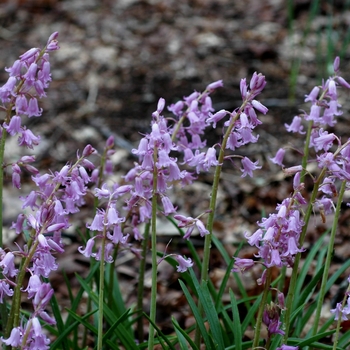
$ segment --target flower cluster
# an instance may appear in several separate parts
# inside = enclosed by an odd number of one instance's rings
[[[304,224],[300,211],[302,205],[307,203],[300,193],[304,186],[300,181],[300,171],[294,175],[294,192],[292,196],[283,200],[282,203],[277,205],[277,212],[272,214],[268,218],[264,218],[258,224],[260,228],[251,235],[247,234],[245,235],[249,244],[256,247],[259,250],[256,256],[262,259],[262,263],[266,268],[287,266],[292,267],[295,255],[304,250],[298,247],[301,231]],[[255,262],[253,259],[244,259],[236,258],[233,271],[243,271],[254,266]],[[266,271],[265,269],[259,283],[265,283]]]
[[[336,124],[336,117],[342,115],[341,106],[338,101],[338,91],[339,87],[350,88],[350,84],[343,78],[339,74],[339,56],[334,61],[334,68],[335,74],[320,86],[315,86],[309,94],[305,96],[305,102],[311,102],[311,107],[309,113],[304,111],[301,115],[295,116],[291,124],[285,124],[287,131],[295,133],[304,134],[302,121],[312,122],[312,126],[309,147],[314,149],[316,156],[316,160],[319,168],[327,168],[328,175],[324,180],[321,190],[326,194],[335,195],[336,193],[334,183],[335,179],[345,180],[350,181],[348,157],[349,153],[349,141],[342,144],[341,140],[333,133],[329,133],[325,128],[332,127]],[[285,153],[285,149],[279,149],[275,157],[270,160],[276,164],[283,166],[283,160]],[[329,200],[326,206],[329,207]]]
[[[30,239],[25,247],[17,251],[7,252],[1,249],[0,256],[0,267],[4,277],[0,284],[0,302],[3,302],[3,295],[13,296],[14,290],[10,287],[14,286],[18,294],[23,278],[23,273],[29,272],[31,276],[27,287],[24,291],[32,301],[34,311],[26,326],[14,328],[9,339],[3,340],[6,344],[11,345],[18,341],[22,343],[25,339],[25,344],[31,349],[46,349],[43,344],[47,344],[48,338],[43,334],[39,337],[39,318],[50,325],[56,322],[48,316],[45,309],[53,294],[53,291],[49,284],[41,282],[43,278],[48,278],[51,272],[57,269],[55,254],[64,252],[61,235],[62,231],[70,226],[68,219],[70,215],[79,211],[79,207],[85,203],[84,198],[87,192],[87,185],[90,181],[87,170],[92,170],[93,164],[85,158],[96,151],[89,145],[83,150],[82,155],[77,154],[77,162],[73,165],[66,164],[60,171],[50,174],[38,175],[31,177],[38,188],[30,192],[28,196],[20,198],[23,203],[22,208],[26,210],[27,214],[20,214],[11,227],[18,234],[25,232],[30,232]],[[23,261],[20,271],[15,268],[14,260],[15,256],[21,257]],[[36,342],[40,342],[41,346]]]
[[[345,294],[346,296],[346,305],[342,305],[344,304],[340,302],[337,303],[335,308],[330,310],[335,316],[335,320],[337,320],[342,319],[340,320],[345,321],[349,320],[350,312],[350,294],[349,289],[348,289]],[[349,284],[350,282],[350,276],[348,276],[347,281]]]
[[[312,208],[314,212],[318,211],[323,221],[327,220],[326,215],[330,213],[334,207],[332,198],[337,195],[335,180],[346,181],[348,188],[350,179],[349,154],[350,156],[349,140],[343,144],[336,135],[325,130],[327,126],[333,127],[336,122],[336,117],[342,114],[338,101],[337,90],[339,86],[350,88],[349,84],[339,75],[339,58],[335,59],[334,66],[335,75],[319,86],[315,87],[305,98],[305,102],[312,102],[309,114],[304,111],[301,115],[295,116],[291,124],[285,124],[287,131],[301,134],[305,134],[303,120],[307,122],[311,131],[307,144],[308,148],[312,148],[316,154],[316,162],[321,171],[316,183],[316,191],[322,192],[312,203],[307,203],[302,194],[304,186],[300,179],[306,172],[305,166],[308,159],[304,160],[303,164],[283,169],[286,175],[294,175],[293,194],[277,205],[276,212],[261,220],[258,224],[259,228],[251,235],[245,235],[250,245],[256,247],[258,251],[255,257],[261,260],[235,258],[233,272],[242,271],[251,268],[257,263],[261,264],[266,267],[258,283],[265,284],[268,271],[272,267],[293,267],[295,255],[305,250],[301,246],[303,242],[302,233],[304,224],[302,207],[307,204]],[[268,327],[269,335],[282,332],[278,314],[267,307],[264,313],[263,321]],[[284,167],[283,160],[285,153],[285,149],[281,148],[271,160],[274,163]],[[334,311],[338,313],[339,305]]]
[[[20,134],[18,141],[21,146],[25,146],[31,148],[39,143],[40,137],[35,136],[32,132],[21,125],[22,121],[21,116],[36,117],[41,116],[43,110],[38,107],[38,99],[46,96],[45,90],[49,85],[51,79],[49,57],[49,52],[59,49],[57,39],[59,33],[55,32],[49,38],[46,46],[42,51],[38,48],[33,48],[22,55],[15,62],[12,67],[6,68],[6,70],[9,74],[9,78],[5,85],[0,88],[0,99],[5,107],[2,107],[8,111],[15,110],[15,115],[7,114],[6,119],[2,126],[10,136]]]
[[[22,126],[23,118],[27,116],[28,118],[41,116],[42,110],[38,105],[38,99],[46,96],[45,89],[48,88],[51,78],[49,57],[49,53],[59,49],[57,38],[59,33],[55,32],[50,36],[44,49],[32,48],[22,55],[14,63],[11,67],[4,69],[9,73],[9,77],[7,81],[0,89],[0,98],[2,105],[0,108],[6,112],[5,120],[0,127],[0,135],[7,134],[11,136],[18,135],[18,145],[32,149],[40,143],[40,136],[35,134],[25,126]],[[20,188],[20,183],[21,167],[33,174],[37,174],[38,170],[30,164],[35,161],[34,157],[26,156],[21,158],[18,162],[12,164],[12,181],[14,187]]]
[[[349,160],[350,150],[348,141],[342,145],[340,140],[335,135],[324,130],[325,126],[333,126],[336,122],[335,117],[341,115],[340,106],[337,100],[337,87],[340,83],[343,87],[350,88],[350,86],[344,79],[337,75],[339,71],[339,59],[337,58],[334,63],[335,77],[329,79],[320,87],[315,87],[305,100],[312,102],[310,113],[303,112],[304,120],[312,122],[311,136],[309,146],[313,148],[317,154],[316,160],[319,167],[325,170],[326,175],[320,187],[323,196],[312,203],[313,207],[319,211],[324,221],[325,215],[330,213],[333,207],[333,200],[329,197],[334,197],[337,192],[335,184],[335,179],[346,180],[350,179],[349,166]],[[295,174],[293,183],[294,193],[290,198],[286,198],[282,203],[277,206],[277,213],[265,218],[258,224],[260,228],[250,236],[246,235],[249,244],[257,247],[259,251],[257,257],[261,258],[264,265],[268,268],[274,266],[293,266],[294,255],[304,250],[299,245],[300,234],[304,223],[301,216],[301,208],[306,202],[301,193],[303,185],[300,181],[300,172],[305,170],[299,165],[284,170],[287,175]],[[291,125],[285,125],[289,132],[303,133],[302,116],[295,116]],[[255,265],[253,260],[242,259],[236,258],[234,271],[247,269]],[[283,166],[284,149],[279,149],[275,157],[271,159],[275,164]],[[330,152],[336,141],[338,145],[335,151]],[[260,282],[264,283],[264,273]]]
[[[84,148],[81,155],[77,152],[77,161],[73,164],[66,164],[60,171],[42,174],[31,164],[36,160],[33,156],[23,156],[16,162],[12,164],[12,183],[16,188],[20,188],[22,168],[29,171],[37,189],[30,192],[28,196],[21,197],[23,213],[18,215],[17,219],[10,227],[18,234],[28,238],[24,247],[18,246],[18,250],[9,251],[0,246],[0,268],[2,276],[0,283],[0,303],[4,303],[4,296],[14,297],[17,301],[12,303],[9,319],[12,326],[11,333],[7,339],[2,338],[2,342],[10,346],[28,349],[48,349],[49,340],[42,330],[40,321],[51,325],[55,324],[55,320],[47,314],[45,310],[53,294],[53,290],[49,283],[44,283],[43,279],[48,277],[52,271],[57,269],[55,254],[64,252],[61,235],[62,231],[69,227],[69,216],[79,211],[79,207],[85,203],[84,199],[90,179],[88,172],[94,170],[94,165],[86,158],[96,151],[89,145]],[[52,33],[44,49],[34,48],[23,54],[11,67],[5,69],[9,74],[9,79],[0,90],[0,99],[3,104],[2,109],[6,112],[5,120],[1,126],[2,141],[8,136],[19,135],[18,140],[19,145],[32,148],[38,144],[41,136],[36,136],[22,124],[22,119],[26,116],[30,118],[40,116],[43,110],[38,107],[38,99],[46,96],[45,91],[51,80],[49,57],[49,53],[58,49],[57,33]],[[21,293],[26,293],[28,299],[32,301],[33,311],[27,321],[19,319],[19,312]],[[30,277],[27,287],[23,285],[25,275],[29,273]],[[21,258],[20,269],[16,268],[15,258]],[[5,144],[2,142],[2,157]]]
[[[241,107],[232,113],[224,110],[214,113],[210,94],[216,89],[223,85],[221,80],[208,85],[203,93],[195,92],[167,108],[174,116],[169,120],[163,116],[165,101],[162,97],[158,102],[157,109],[152,115],[151,132],[141,139],[137,148],[133,149],[132,153],[139,157],[139,162],[124,176],[125,184],[120,186],[115,185],[111,189],[104,183],[100,189],[96,189],[95,196],[106,201],[103,209],[98,209],[91,225],[87,226],[91,231],[99,232],[88,241],[86,247],[80,247],[79,251],[88,257],[93,257],[99,260],[101,256],[101,249],[105,249],[103,255],[106,262],[112,262],[111,251],[116,244],[123,247],[129,247],[127,242],[130,232],[135,240],[142,240],[143,236],[139,228],[141,224],[149,222],[152,217],[152,201],[155,195],[161,204],[161,212],[166,216],[173,214],[180,228],[187,228],[184,239],[189,239],[196,226],[201,236],[209,235],[209,230],[205,226],[201,219],[202,214],[195,218],[180,215],[168,195],[168,191],[177,181],[184,186],[192,183],[195,178],[194,173],[179,167],[178,157],[172,156],[175,154],[183,159],[181,164],[194,169],[198,173],[221,165],[217,158],[217,153],[214,146],[206,148],[206,140],[202,138],[208,127],[215,127],[218,122],[226,116],[231,117],[223,124],[230,129],[227,146],[220,146],[233,150],[250,142],[256,142],[258,138],[252,135],[252,130],[261,123],[258,119],[255,110],[266,113],[268,109],[255,99],[265,86],[265,77],[255,72],[249,86],[243,78],[240,85],[243,102]],[[253,170],[260,168],[257,164],[246,157],[242,157],[242,176],[248,175],[253,176]],[[116,207],[117,198],[127,194],[125,209],[127,213],[121,216]],[[178,256],[178,271],[184,271],[192,264],[191,260]],[[107,243],[99,247],[96,253],[94,249],[97,238],[107,238]]]

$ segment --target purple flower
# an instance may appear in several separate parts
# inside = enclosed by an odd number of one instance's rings
[[[302,118],[298,116],[295,116],[293,119],[292,123],[289,125],[285,123],[284,125],[285,125],[287,131],[290,132],[302,134],[305,134],[305,131],[303,131],[303,125],[301,124],[302,120]]]
[[[265,115],[268,111],[268,108],[266,107],[258,101],[256,100],[252,100],[252,102],[251,102],[254,108],[260,112],[261,113]]]
[[[214,166],[214,167],[218,165],[219,163],[216,157],[216,151],[214,147],[210,147],[207,151],[207,152],[202,162],[203,166],[203,168],[207,171],[208,171],[210,167]]]
[[[205,90],[207,91],[211,91],[216,89],[220,87],[223,87],[223,81],[221,80],[217,80],[219,81],[216,81],[212,83],[211,83],[207,86]]]
[[[32,63],[29,68],[28,71],[24,74],[23,78],[27,79],[25,80],[27,81],[34,82],[35,78],[36,80],[36,76],[38,65],[36,63]]]
[[[299,249],[298,246],[296,239],[292,235],[288,238],[287,249],[287,250],[281,255],[285,257],[290,256],[295,256],[297,253],[305,251],[305,249]]]
[[[99,232],[103,231],[104,225],[104,218],[105,214],[104,210],[100,209],[98,209],[92,222],[91,225],[85,225],[92,231],[99,231]]]
[[[175,259],[176,259],[179,264],[177,267],[177,272],[182,272],[180,273],[187,271],[187,269],[193,266],[193,263],[191,259],[189,258],[187,259],[181,256],[182,255],[177,255]]]
[[[29,279],[28,285],[25,291],[28,293],[28,297],[29,299],[33,298],[39,289],[41,287],[42,283],[39,276],[37,275],[32,275]]]
[[[11,228],[14,229],[15,229],[16,234],[19,234],[23,232],[23,225],[24,221],[26,218],[24,214],[19,214],[17,218],[16,222],[12,222]]]
[[[302,171],[302,169],[303,169],[301,165],[296,165],[298,166],[294,166],[287,168],[283,168],[283,172],[287,175],[290,176]]]
[[[329,134],[328,133],[327,131],[323,131],[323,129],[320,129],[319,134],[320,136],[316,138],[313,139],[313,144],[315,148],[316,151],[318,151],[322,149],[325,151],[327,151],[332,147],[333,143],[333,142],[336,138],[336,137],[333,133]]]
[[[40,318],[46,323],[50,325],[54,325],[56,324],[56,320],[52,317],[47,314],[48,313],[44,311],[40,311],[39,314]]]
[[[181,116],[184,105],[183,101],[178,101],[178,102],[169,106],[168,105],[168,110],[172,112],[173,114],[177,116]]]
[[[35,98],[30,98],[28,105],[28,107],[26,113],[27,114],[29,118],[34,116],[36,117],[41,116],[42,112],[42,109],[39,109],[37,99]]]
[[[12,165],[12,172],[13,170],[12,177],[12,183],[13,187],[14,187],[20,190],[21,186],[20,178],[21,170],[17,163],[13,164]]]
[[[26,61],[33,57],[35,55],[40,52],[40,49],[38,48],[33,48],[29,50],[28,51],[21,55],[20,56],[21,61]]]
[[[336,78],[339,83],[340,84],[345,87],[349,89],[350,89],[350,85],[344,78],[340,77],[336,77]]]
[[[27,98],[23,95],[25,94],[19,94],[16,98],[15,105],[17,115],[18,114],[27,114],[28,105]]]
[[[249,158],[245,157],[241,160],[241,161],[243,168],[240,169],[243,174],[242,173],[241,177],[246,177],[244,176],[248,175],[251,177],[253,177],[253,171],[262,167],[260,166],[258,166],[258,161],[257,161],[253,163]]]
[[[175,213],[176,211],[176,210],[173,205],[169,198],[167,196],[163,196],[161,200],[163,205],[164,210],[164,214],[167,216],[172,213]]]
[[[24,146],[28,148],[33,149],[33,145],[34,146],[38,145],[40,140],[40,136],[36,136],[28,129],[23,129],[22,132],[21,136],[18,139],[18,143],[20,146]]]
[[[345,321],[348,320],[348,319],[345,313],[343,312],[342,303],[337,303],[336,308],[330,310],[331,313],[335,314],[335,320],[338,320],[341,315],[341,320]]]
[[[216,124],[227,115],[228,112],[225,110],[221,110],[217,112],[209,117],[206,122],[209,124],[213,123],[213,128],[216,128]]]
[[[14,292],[6,282],[2,280],[0,280],[0,304],[4,303],[3,302],[3,299],[5,295],[8,296],[12,296]]]
[[[195,221],[195,219],[191,217],[186,217],[182,215],[174,215],[174,218],[181,222],[178,225],[180,228],[185,227],[189,225],[193,225]]]
[[[319,87],[314,87],[310,93],[309,95],[305,95],[306,98],[305,98],[304,102],[308,102],[309,101],[313,103],[316,102],[320,89]]]
[[[243,272],[248,269],[252,268],[255,264],[255,262],[251,259],[247,259],[235,258],[234,268],[230,271],[235,272],[239,272],[239,271]]]
[[[24,63],[20,60],[16,60],[12,66],[13,67],[7,68],[5,68],[5,71],[9,73],[10,77],[14,77],[19,76],[21,75],[21,71],[24,66]]]
[[[17,115],[14,115],[11,119],[9,125],[7,125],[4,121],[3,125],[4,129],[12,136],[16,135],[21,129],[21,117]]]
[[[33,304],[36,308],[39,307],[39,309],[44,310],[46,307],[51,298],[54,293],[54,291],[49,283],[43,283],[38,289],[38,290],[35,294],[33,301]]]
[[[332,98],[330,99],[336,100],[337,98],[337,90],[335,81],[333,79],[329,79],[328,82],[328,95]]]
[[[20,346],[21,342],[22,334],[20,327],[15,327],[17,328],[13,328],[11,331],[10,337],[7,339],[3,339],[5,338],[1,337],[2,342],[9,346],[16,347]]]
[[[45,249],[39,248],[34,255],[33,260],[33,266],[32,271],[36,274],[46,277],[48,277],[51,271],[53,271],[57,270],[58,266],[55,262],[55,259],[50,252]]]
[[[282,267],[282,262],[280,254],[278,250],[279,249],[272,249],[270,252],[270,259],[269,263],[268,260],[266,266],[269,267],[275,266],[280,267]]]
[[[243,143],[242,142],[240,139],[240,134],[234,131],[229,135],[229,137],[227,143],[226,149],[227,148],[233,150],[234,150],[237,148],[241,147]]]
[[[280,148],[277,152],[274,158],[269,158],[273,163],[283,167],[284,166],[282,162],[283,162],[283,159],[285,154],[285,150],[282,148]]]
[[[107,238],[111,240],[114,244],[118,244],[120,242],[123,244],[125,244],[127,240],[129,235],[126,235],[124,236],[121,229],[121,226],[117,224],[113,226],[113,235],[111,235],[108,231],[107,236]]]
[[[5,103],[9,102],[10,98],[9,98],[13,91],[17,82],[17,80],[15,77],[11,76],[10,77],[6,83],[0,88],[0,99],[1,99],[3,103]]]
[[[201,236],[202,237],[210,233],[205,227],[205,226],[201,220],[197,219],[195,220],[195,224]]]
[[[245,237],[250,245],[258,247],[259,245],[259,243],[263,236],[263,231],[260,229],[259,228],[256,232],[249,236],[248,237],[248,233],[245,233]]]
[[[126,220],[124,219],[126,218],[120,218],[118,215],[118,213],[114,206],[111,205],[108,210],[107,218],[108,224],[108,225],[112,225],[120,223]]]
[[[48,52],[56,50],[60,49],[59,48],[58,44],[57,39],[59,33],[57,32],[55,32],[50,35],[50,36],[47,43],[46,50]]]
[[[78,249],[79,252],[84,255],[84,256],[89,258],[89,257],[93,256],[92,250],[94,246],[95,242],[95,237],[91,238],[87,241],[85,249],[81,246]]]

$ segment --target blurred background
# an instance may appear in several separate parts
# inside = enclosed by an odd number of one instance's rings
[[[222,79],[225,85],[212,95],[214,108],[232,110],[240,106],[239,82],[243,77],[249,79],[256,70],[266,76],[267,85],[258,99],[269,108],[269,114],[258,117],[264,122],[255,130],[260,136],[259,142],[239,149],[239,154],[251,157],[264,166],[251,178],[241,178],[240,173],[229,164],[223,170],[215,232],[231,250],[233,242],[240,242],[245,231],[254,231],[261,214],[274,211],[277,203],[291,192],[290,179],[286,179],[280,168],[268,161],[282,145],[288,145],[292,150],[302,147],[303,139],[286,133],[284,125],[303,109],[308,111],[310,106],[304,103],[304,95],[333,73],[333,60],[338,54],[341,58],[341,70],[343,78],[350,82],[350,0],[79,0],[0,0],[0,84],[4,84],[9,77],[3,68],[10,66],[23,53],[33,46],[43,47],[52,32],[59,31],[60,50],[51,54],[52,82],[47,92],[48,97],[42,100],[43,116],[26,121],[28,127],[41,136],[41,144],[35,151],[38,166],[42,171],[57,170],[68,161],[75,159],[77,149],[81,150],[88,142],[101,151],[108,136],[114,135],[118,144],[115,158],[116,178],[126,174],[134,160],[129,150],[138,145],[141,135],[150,130],[151,113],[155,110],[160,97],[165,98],[168,105],[196,91],[202,91],[211,82]],[[176,205],[189,215],[195,216],[207,208],[211,173],[203,174],[193,186],[175,191]],[[81,244],[74,228],[65,238],[70,240],[64,255],[59,257],[60,266],[69,276],[86,271],[88,266],[76,249]],[[340,219],[336,253],[340,261],[350,257],[350,209],[346,209]],[[5,224],[10,225],[21,209],[21,203],[8,175],[5,191]],[[119,273],[125,277],[126,283],[121,286],[132,301],[138,274],[133,265],[134,257],[131,253],[130,266],[117,263]],[[344,112],[335,127],[337,135],[349,138],[350,93],[342,89],[340,98]],[[332,222],[331,218],[324,224],[316,218],[307,242],[312,245]],[[213,253],[211,278],[219,280],[223,272],[221,260]],[[17,138],[10,138],[6,148],[9,160],[18,158]],[[85,223],[91,219],[92,213],[84,210],[74,217],[76,227],[85,227]],[[166,287],[161,303],[166,314],[169,306],[178,312],[178,305],[170,305],[171,295]],[[286,166],[299,164],[300,156],[297,151],[290,151],[284,162]],[[159,279],[164,286],[170,284],[174,274],[172,270],[160,272]],[[61,290],[63,300],[67,296],[62,278],[58,275],[53,278],[55,288]],[[208,135],[208,145],[219,142],[221,131],[218,127]],[[163,251],[174,229],[173,225],[168,233],[165,223],[158,233],[165,234]],[[33,185],[30,181],[23,181],[22,192],[28,194]],[[247,247],[244,257],[252,257],[256,250]],[[197,243],[200,250],[202,242],[200,238]]]
[[[130,150],[138,145],[141,135],[150,130],[151,113],[155,110],[159,98],[164,97],[168,105],[196,91],[201,91],[212,82],[223,78],[224,86],[212,95],[215,109],[233,110],[240,105],[239,81],[243,78],[249,79],[254,71],[260,72],[266,76],[267,85],[259,98],[269,109],[269,114],[260,117],[263,122],[256,131],[260,136],[259,142],[240,149],[238,153],[259,161],[264,167],[255,174],[253,179],[240,178],[240,174],[230,163],[223,175],[223,212],[234,216],[235,211],[254,225],[261,215],[261,210],[274,210],[276,201],[290,191],[283,183],[284,176],[280,169],[269,161],[280,147],[286,145],[294,149],[302,147],[303,140],[285,131],[284,123],[290,123],[294,115],[310,108],[303,98],[316,85],[333,73],[333,60],[338,54],[341,58],[341,73],[350,82],[350,0],[268,0],[264,1],[196,0],[0,0],[0,82],[5,83],[8,77],[4,69],[12,64],[20,55],[33,46],[43,47],[52,31],[59,31],[60,50],[51,54],[51,63],[53,80],[41,105],[44,110],[42,117],[28,120],[28,127],[41,136],[41,144],[35,151],[38,168],[56,170],[68,161],[74,160],[77,148],[81,150],[88,142],[101,151],[108,136],[113,134],[116,138],[118,152],[114,160],[117,175],[122,176],[130,169],[133,159]],[[348,137],[350,130],[348,119],[350,109],[349,92],[341,91],[341,100],[344,112],[335,128],[338,135]],[[18,158],[17,138],[11,138],[7,147],[9,160]],[[222,130],[218,127],[207,135],[209,145],[219,142]],[[285,161],[286,166],[298,164],[300,158],[298,152],[288,152]],[[196,195],[183,199],[184,204],[194,200],[193,207],[199,205],[197,195],[206,196],[207,188],[201,188]],[[202,187],[211,182],[211,174],[205,174],[200,177]],[[18,212],[16,208],[13,214],[7,215],[10,223]],[[11,176],[6,179],[11,189]],[[229,224],[224,230],[232,231]],[[19,207],[9,204],[10,209]]]
[[[263,1],[201,0],[0,0],[0,83],[7,81],[7,74],[4,70],[22,53],[33,46],[43,46],[51,33],[58,30],[61,49],[51,55],[53,82],[48,92],[48,97],[42,101],[43,117],[30,120],[44,137],[50,137],[44,148],[50,164],[50,158],[64,162],[74,154],[76,144],[81,146],[88,141],[100,143],[112,132],[120,136],[121,147],[129,150],[140,138],[139,134],[149,130],[151,112],[155,109],[159,97],[164,97],[169,105],[196,90],[201,91],[212,81],[223,79],[224,87],[215,93],[213,100],[215,109],[235,109],[240,103],[239,82],[242,77],[250,78],[254,70],[263,73],[267,78],[268,84],[259,99],[270,109],[269,115],[261,118],[264,122],[261,130],[275,137],[284,129],[283,124],[290,121],[302,106],[304,96],[315,85],[332,73],[332,63],[336,55],[341,56],[341,70],[345,79],[350,80],[350,30],[350,0],[269,0]],[[263,151],[270,156],[276,151],[276,144],[271,137]]]

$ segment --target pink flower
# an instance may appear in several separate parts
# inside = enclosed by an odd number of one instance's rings
[[[241,170],[243,174],[242,173],[241,177],[246,177],[244,176],[248,175],[251,177],[253,177],[253,171],[262,167],[260,166],[258,166],[258,161],[254,162],[252,162],[249,158],[245,157],[241,161],[243,168],[239,169]]]
[[[177,254],[176,259],[179,264],[177,267],[177,272],[183,272],[187,271],[187,269],[193,266],[193,263],[191,259],[189,258],[187,259]]]
[[[270,159],[273,163],[283,167],[284,166],[282,162],[283,162],[283,159],[285,154],[285,150],[282,148],[280,148],[277,152],[274,158],[270,158]]]

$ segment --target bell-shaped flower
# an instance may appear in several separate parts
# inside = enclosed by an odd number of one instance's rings
[[[245,157],[241,160],[241,161],[243,168],[239,169],[241,170],[243,174],[242,173],[241,177],[246,177],[244,176],[248,175],[251,177],[253,177],[253,171],[262,167],[260,166],[258,166],[258,161],[254,162],[252,162],[249,158]]]
[[[189,258],[187,259],[181,256],[182,255],[177,255],[175,259],[176,259],[179,264],[177,267],[177,272],[181,272],[182,273],[186,271],[187,271],[187,269],[193,266],[193,263],[191,259]]]
[[[9,124],[6,124],[4,121],[3,126],[4,128],[12,137],[21,131],[21,117],[17,115],[14,115],[10,120]]]
[[[276,157],[270,158],[269,158],[273,163],[283,167],[284,166],[283,163],[283,159],[285,154],[285,150],[282,148],[280,148],[277,152],[275,156]]]

